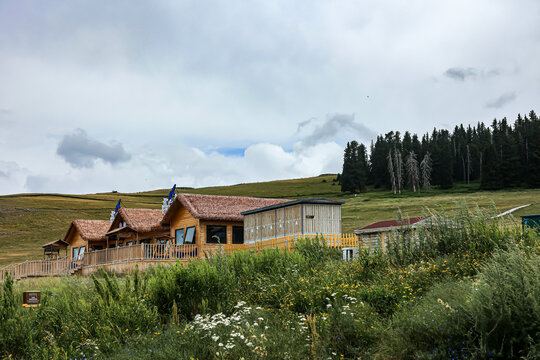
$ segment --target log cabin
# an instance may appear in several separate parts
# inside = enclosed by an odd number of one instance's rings
[[[161,224],[165,226],[169,226],[171,239],[174,239],[174,245],[180,245],[195,244],[209,246],[223,244],[235,245],[244,243],[244,217],[241,212],[254,209],[278,204],[290,201],[286,199],[278,199],[232,196],[226,196],[191,194],[185,194],[179,193],[164,214]]]
[[[128,246],[142,244],[164,244],[170,239],[169,232],[169,226],[161,224],[163,215],[161,210],[149,209],[120,208],[114,217],[106,234],[106,240],[101,248],[94,247],[95,250],[106,248],[112,248],[120,246]]]
[[[79,262],[83,259],[85,252],[96,248],[97,247],[103,246],[107,239],[106,234],[110,226],[110,221],[94,220],[73,220],[68,229],[63,241],[69,244],[70,249],[69,256],[70,262]]]

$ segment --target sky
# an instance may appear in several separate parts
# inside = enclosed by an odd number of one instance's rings
[[[451,129],[458,124],[491,123],[492,119],[506,117],[511,120],[531,110],[540,111],[540,2],[536,0],[411,1],[289,1],[177,1],[51,1],[0,0],[0,194],[36,192],[89,193],[113,191],[132,192],[177,186],[198,187],[303,177],[340,172],[345,144],[352,139],[368,145],[377,135],[392,131],[426,133],[435,127]]]

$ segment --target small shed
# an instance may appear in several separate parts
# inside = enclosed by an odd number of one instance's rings
[[[248,243],[263,240],[283,237],[288,236],[318,234],[342,234],[342,219],[341,206],[345,202],[322,198],[315,199],[302,199],[289,201],[273,205],[242,212],[244,219],[244,241]]]
[[[60,257],[60,252],[61,250],[65,250],[67,257],[67,248],[69,244],[66,242],[60,239],[53,241],[47,243],[43,245],[42,246],[44,250],[44,257],[49,258],[55,258]]]
[[[523,230],[525,230],[525,226],[540,231],[540,214],[536,214],[538,215],[525,215],[521,216],[522,220],[522,226]]]

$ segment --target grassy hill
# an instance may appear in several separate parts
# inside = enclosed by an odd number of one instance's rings
[[[534,203],[531,207],[518,211],[516,215],[540,213],[540,189],[523,189],[488,192],[478,190],[478,184],[458,185],[453,189],[444,191],[436,190],[427,194],[415,194],[409,192],[396,196],[385,190],[374,190],[355,196],[341,193],[339,185],[334,182],[335,175],[322,175],[318,177],[192,189],[178,188],[177,192],[224,195],[273,197],[290,199],[314,197],[327,197],[347,201],[343,207],[343,232],[351,232],[355,229],[376,221],[396,218],[399,209],[406,216],[421,215],[425,207],[436,209],[453,209],[457,203],[465,202],[471,205],[486,207],[494,205],[501,211],[525,204]],[[141,208],[160,208],[162,198],[167,196],[169,189],[162,189],[138,193],[104,193],[84,195],[42,194],[23,194],[0,196],[0,265],[23,261],[27,259],[38,259],[42,257],[41,244],[64,237],[70,222],[74,219],[107,219],[120,197],[124,207]]]

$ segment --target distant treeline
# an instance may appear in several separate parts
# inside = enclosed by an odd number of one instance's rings
[[[540,120],[533,110],[527,116],[518,115],[512,125],[505,117],[499,121],[495,118],[490,127],[480,122],[475,126],[456,126],[453,131],[434,129],[431,135],[427,133],[420,138],[417,134],[412,134],[407,131],[403,136],[397,131],[378,136],[375,142],[371,143],[369,157],[366,146],[355,141],[349,142],[345,150],[342,174],[338,175],[343,192],[355,192],[364,191],[367,185],[372,185],[376,188],[388,188],[399,194],[403,188],[428,191],[433,184],[444,189],[452,188],[455,182],[467,183],[478,180],[482,189],[490,190],[517,187],[540,187]]]

